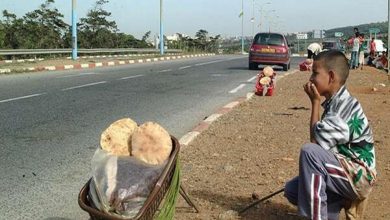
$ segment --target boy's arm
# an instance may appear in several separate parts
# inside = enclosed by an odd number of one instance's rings
[[[319,115],[320,105],[320,101],[315,100],[313,101],[312,99],[312,108],[311,112],[310,127],[310,141],[313,143],[317,143],[314,136],[314,128],[315,124],[319,121],[320,117]]]
[[[314,127],[316,123],[320,120],[320,95],[317,90],[314,84],[310,82],[309,82],[304,85],[304,89],[306,93],[310,99],[312,106],[310,124],[310,141],[313,143],[317,143],[314,136]]]

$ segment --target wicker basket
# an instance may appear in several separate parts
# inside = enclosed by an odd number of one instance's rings
[[[154,188],[145,202],[143,206],[135,217],[131,218],[127,218],[126,220],[149,220],[153,219],[154,215],[170,186],[174,172],[176,167],[176,163],[180,147],[178,140],[175,137],[171,136],[173,148],[167,164],[157,182]],[[78,202],[80,207],[87,212],[88,212],[92,220],[124,220],[124,218],[117,217],[106,213],[99,210],[93,207],[90,202],[88,197],[90,179],[83,187],[80,192],[78,198]]]

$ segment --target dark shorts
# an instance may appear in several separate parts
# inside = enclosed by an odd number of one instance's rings
[[[307,58],[311,59],[314,58],[315,55],[312,51],[308,49],[307,52]]]

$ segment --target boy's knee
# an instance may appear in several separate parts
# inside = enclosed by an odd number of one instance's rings
[[[295,178],[289,181],[285,184],[284,196],[286,197],[288,201],[294,205],[297,205],[298,199],[298,178]]]
[[[318,147],[320,147],[319,145],[311,143],[306,143],[308,144],[304,144],[301,149],[301,154],[307,155],[311,155],[316,152]]]

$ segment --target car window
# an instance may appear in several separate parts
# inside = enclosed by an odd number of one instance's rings
[[[269,34],[265,33],[263,34],[259,34],[255,36],[254,42],[255,44],[268,45],[281,46],[285,46],[284,39],[282,35],[276,34]]]

